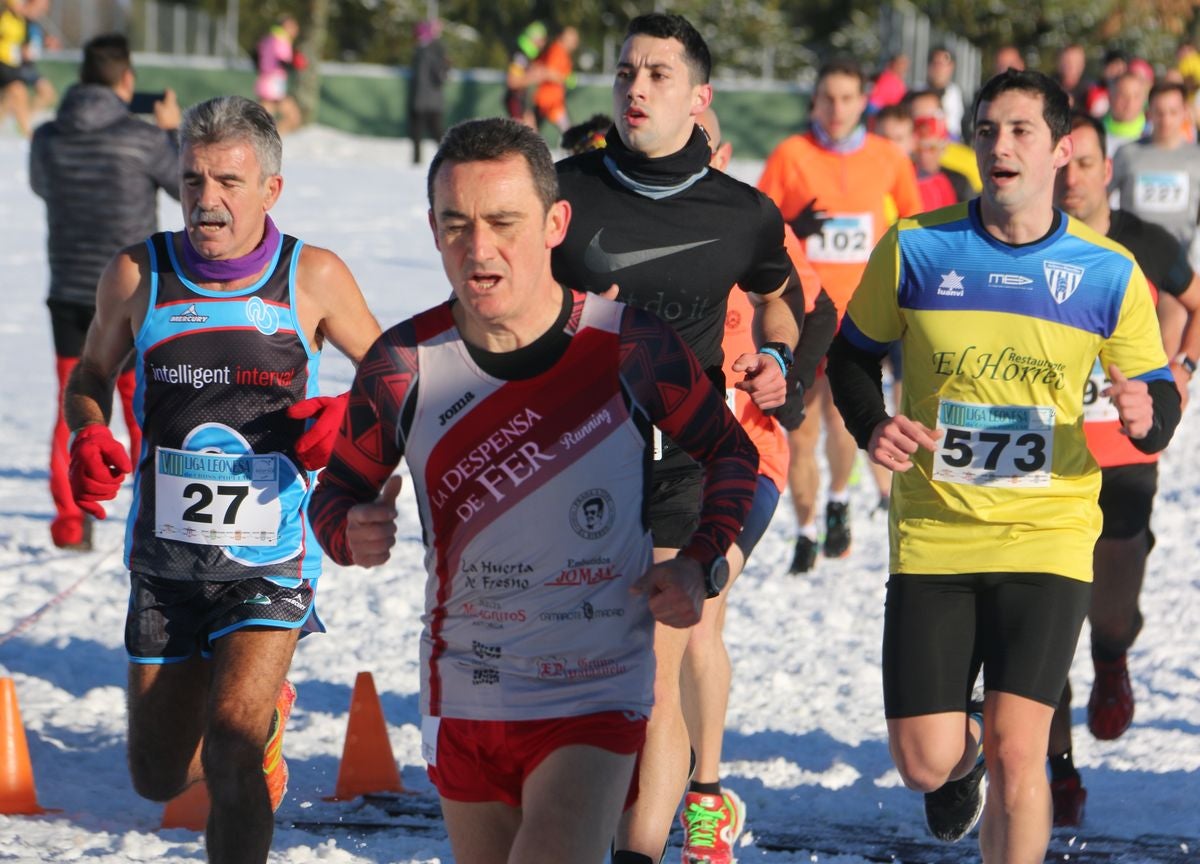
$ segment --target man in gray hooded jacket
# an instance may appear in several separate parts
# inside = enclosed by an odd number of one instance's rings
[[[57,547],[84,550],[91,548],[90,526],[71,494],[68,476],[68,432],[61,413],[62,390],[79,357],[94,312],[96,287],[103,269],[118,250],[157,232],[157,192],[160,188],[179,199],[178,143],[179,105],[170,89],[153,105],[154,125],[129,112],[135,84],[127,38],[117,34],[94,37],[85,47],[79,82],[66,92],[55,119],[40,126],[34,134],[30,152],[30,182],[34,192],[46,202],[48,230],[47,245],[50,270],[49,306],[56,357],[59,405],[51,446],[50,485],[57,513],[51,525],[51,538]],[[132,412],[134,373],[128,366],[118,378],[133,458],[140,448],[140,433]]]

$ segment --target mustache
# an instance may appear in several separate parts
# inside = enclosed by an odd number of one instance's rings
[[[228,225],[232,220],[232,216],[230,212],[224,208],[206,209],[196,204],[189,215],[189,224],[196,225],[203,223],[217,223],[223,225]]]

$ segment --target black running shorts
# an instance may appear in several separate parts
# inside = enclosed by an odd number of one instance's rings
[[[943,575],[892,574],[887,585],[883,648],[884,712],[889,719],[965,710],[981,664],[986,691],[1004,691],[1054,706],[1058,705],[1091,597],[1091,584],[1053,574],[1039,573],[979,573]]]
[[[703,475],[697,470],[672,474],[662,479],[655,477],[652,481],[647,503],[647,518],[655,547],[682,549],[699,526],[703,484]]]
[[[133,573],[125,631],[125,646],[130,662],[148,664],[182,662],[199,651],[204,657],[211,656],[213,643],[219,638],[235,630],[250,626],[301,630],[301,634],[325,631],[315,611],[313,586],[306,580],[295,587],[284,587],[261,577],[235,581],[190,581],[166,579]]]
[[[1102,484],[1099,496],[1099,504],[1103,514],[1102,539],[1126,539],[1134,537],[1149,527],[1154,497],[1157,489],[1157,462],[1102,468]]]

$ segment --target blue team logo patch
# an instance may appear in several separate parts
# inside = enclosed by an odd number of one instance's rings
[[[259,297],[255,296],[249,299],[246,305],[246,316],[261,334],[269,336],[277,332],[279,328],[279,316],[277,310],[267,304]]]
[[[1047,260],[1043,262],[1044,273],[1049,291],[1057,304],[1062,304],[1076,292],[1084,272],[1084,268],[1074,265],[1051,261]]]

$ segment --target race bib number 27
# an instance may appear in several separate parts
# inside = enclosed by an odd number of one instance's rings
[[[944,400],[939,403],[938,428],[945,431],[933,459],[933,479],[965,485],[1008,487],[1044,487],[1050,485],[1055,412],[1053,407],[1037,406],[988,405]]]
[[[273,546],[277,544],[281,513],[279,494],[279,464],[276,454],[232,454],[188,451],[159,447],[156,452],[155,472],[156,535],[161,538],[204,545]]]

